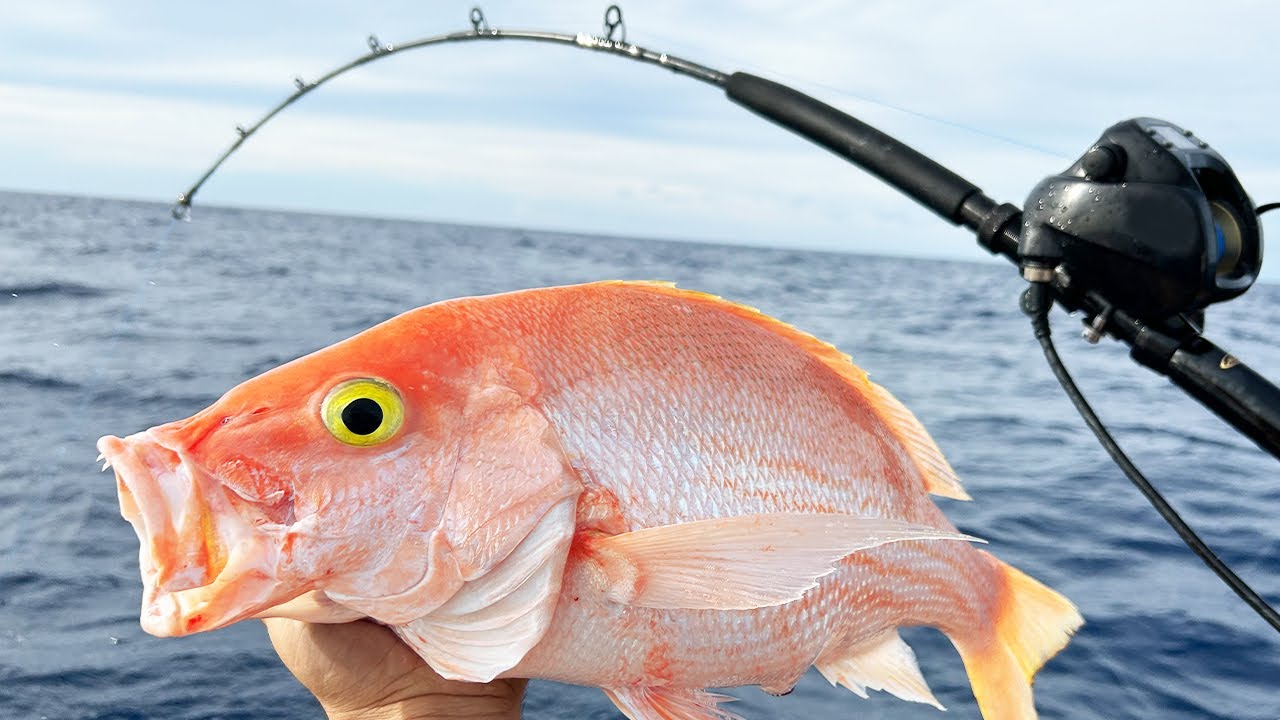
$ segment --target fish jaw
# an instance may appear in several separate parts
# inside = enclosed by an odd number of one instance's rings
[[[140,540],[139,562],[144,588],[140,621],[143,629],[154,636],[179,636],[226,626],[300,594],[306,587],[289,592],[277,575],[285,528],[278,525],[251,526],[234,510],[218,479],[185,457],[183,453],[165,445],[150,430],[123,438],[105,436],[96,443],[107,466],[115,470],[121,515],[131,523]]]

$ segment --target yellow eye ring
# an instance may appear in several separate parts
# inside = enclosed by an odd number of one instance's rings
[[[345,444],[356,446],[372,446],[387,441],[395,435],[403,424],[404,414],[403,401],[394,387],[385,381],[374,378],[363,378],[346,381],[336,386],[326,395],[321,408],[321,416],[325,426],[334,437]]]

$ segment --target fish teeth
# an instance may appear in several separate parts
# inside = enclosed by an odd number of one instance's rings
[[[103,463],[101,471],[105,471],[111,467],[111,462],[109,458],[108,460],[102,452],[95,458],[95,462],[102,461]]]

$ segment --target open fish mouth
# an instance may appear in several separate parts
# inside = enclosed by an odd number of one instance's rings
[[[115,471],[121,515],[131,523],[140,541],[139,562],[144,589],[140,621],[144,631],[157,636],[175,636],[219,628],[249,616],[276,602],[280,583],[276,578],[280,541],[270,529],[252,527],[234,510],[219,480],[168,446],[151,429],[125,438],[105,436],[96,443],[102,458]]]

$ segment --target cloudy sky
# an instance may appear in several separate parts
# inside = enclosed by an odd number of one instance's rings
[[[383,59],[325,86],[269,123],[202,190],[196,204],[285,208],[638,236],[979,259],[985,255],[965,232],[952,228],[857,169],[742,110],[709,86],[629,61],[562,47],[506,42],[427,48]],[[899,137],[971,179],[996,198],[1020,204],[1038,178],[1061,170],[1114,121],[1144,114],[1164,118],[1196,131],[1228,158],[1257,203],[1280,200],[1280,5],[1265,1],[1175,2],[925,0],[682,2],[623,2],[629,41],[726,70],[746,70],[794,85]],[[313,78],[365,51],[370,32],[389,45],[468,27],[469,3],[385,1],[163,3],[140,0],[30,2],[0,1],[0,188],[168,200],[191,184],[234,137],[234,125],[251,123],[291,90],[293,77]],[[491,0],[481,4],[492,27],[600,33],[604,2]]]

